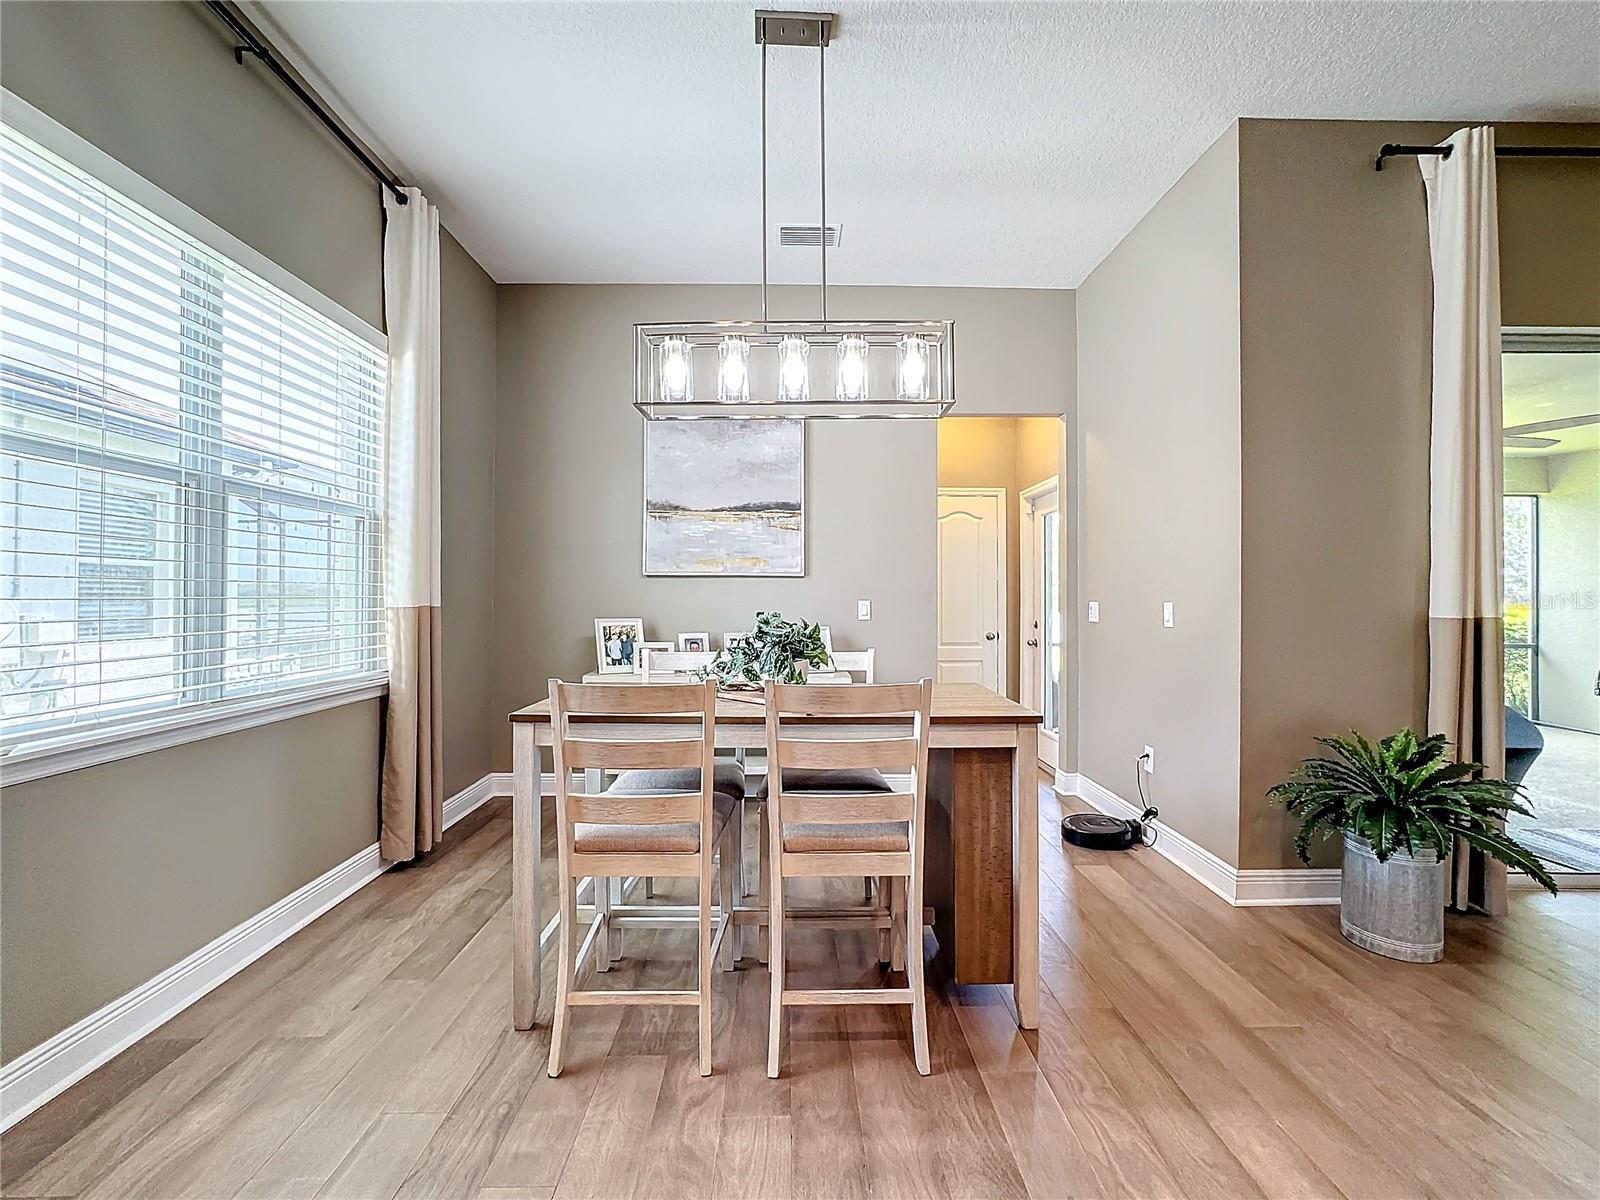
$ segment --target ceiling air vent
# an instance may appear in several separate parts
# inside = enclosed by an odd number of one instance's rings
[[[777,228],[778,244],[784,247],[819,247],[821,226],[815,224],[779,224]],[[829,224],[826,228],[826,244],[830,249],[839,246],[842,235],[842,224]]]

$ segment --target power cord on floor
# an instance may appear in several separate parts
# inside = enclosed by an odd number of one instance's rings
[[[1149,756],[1142,753],[1136,761],[1136,784],[1143,808],[1139,820],[1140,830],[1149,834],[1148,840],[1141,840],[1141,844],[1146,847],[1153,847],[1158,839],[1158,831],[1153,822],[1159,815],[1157,807],[1150,805],[1144,790],[1143,780],[1144,766]]]

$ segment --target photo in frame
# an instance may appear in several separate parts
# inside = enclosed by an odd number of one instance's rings
[[[645,642],[642,618],[597,618],[594,622],[597,659],[597,672],[601,674],[630,674],[636,671],[638,647]]]
[[[709,632],[693,632],[677,634],[677,648],[679,652],[690,653],[705,653],[711,651],[711,641]]]

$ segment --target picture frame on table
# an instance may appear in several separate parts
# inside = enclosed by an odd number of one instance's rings
[[[677,651],[684,653],[706,653],[711,651],[711,641],[709,632],[691,632],[677,634]]]
[[[598,674],[634,674],[637,669],[638,648],[645,642],[642,618],[597,618],[594,622]]]
[[[722,649],[725,651],[731,651],[740,641],[749,636],[749,631],[735,631],[722,633]]]

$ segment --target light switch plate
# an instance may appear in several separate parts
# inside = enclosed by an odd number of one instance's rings
[[[1099,604],[1095,601],[1088,601],[1088,621],[1091,623],[1098,623],[1099,619]]]
[[[859,599],[857,605],[857,619],[863,621],[869,621],[871,618],[871,602],[867,599]]]
[[[1174,602],[1163,602],[1162,609],[1162,622],[1164,627],[1170,628],[1174,626]]]

